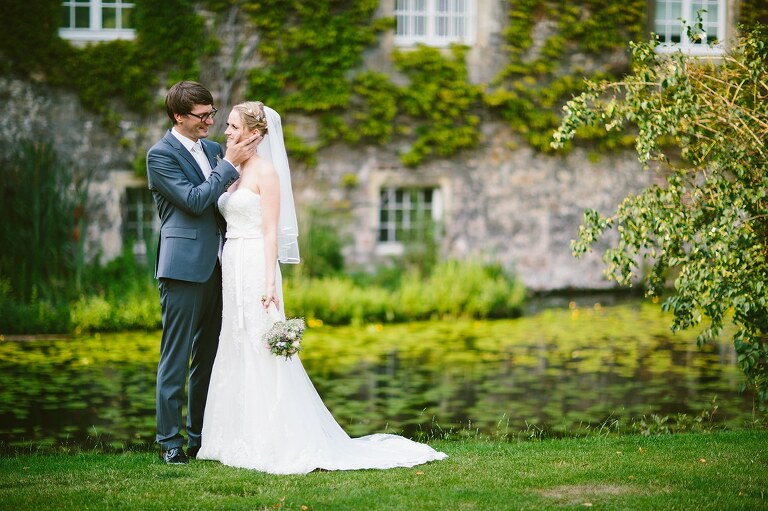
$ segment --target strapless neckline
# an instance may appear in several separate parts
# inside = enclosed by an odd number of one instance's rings
[[[231,192],[227,191],[226,194],[233,195],[236,193],[241,192],[239,191],[247,192],[252,196],[256,198],[261,199],[261,195],[255,192],[248,188],[239,188]]]

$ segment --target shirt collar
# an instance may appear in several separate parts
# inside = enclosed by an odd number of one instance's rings
[[[202,149],[202,144],[199,139],[195,142],[178,132],[175,127],[171,129],[171,133],[177,138],[188,151],[192,152],[192,148],[196,146]]]

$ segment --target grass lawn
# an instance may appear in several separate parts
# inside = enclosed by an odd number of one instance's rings
[[[193,460],[189,466],[174,467],[163,464],[155,453],[131,451],[120,454],[89,452],[45,454],[29,454],[29,450],[0,457],[0,510],[272,510],[515,510],[578,509],[623,510],[768,510],[768,431],[747,431],[655,436],[627,436],[504,442],[487,440],[435,441],[430,444],[450,455],[447,460],[411,468],[381,471],[317,472],[302,476],[275,476],[223,466],[216,462]]]

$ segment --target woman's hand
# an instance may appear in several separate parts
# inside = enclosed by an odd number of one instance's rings
[[[277,310],[280,310],[280,306],[279,299],[276,292],[275,286],[269,286],[264,294],[261,298],[261,302],[264,309],[268,309],[270,304],[274,303]]]

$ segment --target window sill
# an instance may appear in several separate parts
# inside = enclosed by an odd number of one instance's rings
[[[375,251],[376,255],[381,256],[401,256],[404,252],[404,247],[402,243],[398,242],[378,242],[376,246]]]
[[[473,46],[473,41],[470,39],[457,39],[453,40],[429,38],[401,38],[395,37],[394,41],[394,45],[398,47],[409,48],[414,48],[418,45],[424,45],[437,48],[448,48],[453,45]]]
[[[77,29],[61,28],[59,31],[59,36],[74,43],[78,43],[83,44],[91,42],[102,42],[118,40],[133,40],[135,37],[135,30],[131,29]]]
[[[680,52],[688,56],[699,57],[710,57],[708,56],[717,57],[721,56],[725,53],[725,49],[722,45],[714,46],[708,46],[704,47],[700,46],[686,46],[686,47],[679,45],[658,45],[655,49],[658,54],[672,54]]]

